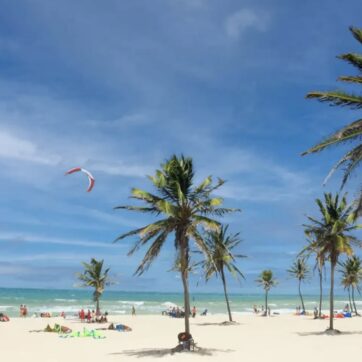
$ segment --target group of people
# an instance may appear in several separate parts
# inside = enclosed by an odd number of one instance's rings
[[[253,306],[253,310],[255,314],[257,314],[261,313],[261,316],[270,316],[271,314],[271,310],[269,306],[267,309],[266,311],[264,307],[262,304],[259,308],[260,308],[259,310],[258,307],[254,304]]]
[[[178,307],[171,307],[167,310],[161,313],[164,315],[167,315],[174,318],[180,318],[184,317],[185,313],[183,309],[182,309],[177,306]]]
[[[185,315],[185,313],[183,309],[178,307],[179,306],[175,307],[176,306],[168,308],[168,310],[162,312],[163,315],[167,315],[174,318],[183,318]],[[196,306],[193,306],[193,307],[190,312],[190,317],[191,315],[194,319],[196,317],[197,311]]]
[[[302,306],[297,306],[296,309],[296,315],[306,315],[306,311],[305,310],[300,307]]]
[[[91,312],[89,308],[86,313],[84,310],[85,309],[81,309],[78,314],[79,318],[82,321],[80,322],[97,323],[106,323],[108,322],[107,315],[108,317],[108,312],[106,312],[103,314],[97,315],[95,311],[93,309]]]

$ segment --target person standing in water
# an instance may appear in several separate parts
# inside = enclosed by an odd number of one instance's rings
[[[136,311],[134,306],[132,306],[132,316],[136,316]]]

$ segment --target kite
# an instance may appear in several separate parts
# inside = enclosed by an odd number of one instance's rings
[[[95,180],[92,174],[88,171],[82,168],[78,167],[68,170],[65,174],[66,175],[68,175],[77,172],[82,172],[86,174],[88,178],[89,182],[89,186],[88,187],[87,192],[90,192],[94,186]]]

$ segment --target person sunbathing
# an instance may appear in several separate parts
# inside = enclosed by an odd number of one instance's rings
[[[0,322],[6,322],[10,321],[9,317],[6,315],[2,313],[0,313]]]
[[[68,327],[56,324],[55,324],[53,328],[48,324],[44,330],[44,332],[48,332],[63,333],[67,334],[72,332],[72,330]]]
[[[126,332],[132,331],[132,329],[128,326],[121,324],[116,325],[116,326],[112,323],[111,323],[108,328],[108,330],[127,331]]]

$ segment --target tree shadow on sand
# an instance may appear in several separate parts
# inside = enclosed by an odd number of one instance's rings
[[[215,353],[220,352],[227,353],[234,352],[234,350],[227,349],[227,350],[208,348],[204,348],[198,347],[193,351],[174,352],[174,349],[166,348],[144,349],[131,350],[127,350],[120,352],[110,353],[110,355],[121,355],[140,358],[145,357],[151,357],[160,358],[168,355],[172,355],[176,353],[189,353],[193,355],[202,356],[211,356]]]
[[[323,336],[331,335],[325,332],[327,331],[319,331],[317,332],[298,332],[296,333],[300,336]],[[333,334],[336,335],[342,335],[340,336],[347,335],[362,335],[362,331],[340,331],[340,333]]]
[[[197,323],[194,325],[203,326],[233,326],[240,325],[240,323],[236,322],[232,322],[226,321],[224,322],[218,322],[220,323],[213,322],[215,323],[209,322],[201,323]]]

